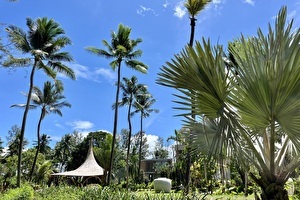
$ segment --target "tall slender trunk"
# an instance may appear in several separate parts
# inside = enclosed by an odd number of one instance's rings
[[[131,137],[132,132],[131,117],[130,115],[131,111],[132,99],[132,95],[130,95],[130,99],[128,111],[127,117],[128,121],[129,128],[128,139],[128,145],[127,149],[126,166],[126,188],[128,191],[129,179],[129,157],[130,153]]]
[[[34,83],[34,76],[35,70],[38,60],[35,60],[30,76],[30,79],[29,92],[28,92],[26,104],[23,116],[21,128],[20,135],[20,142],[18,152],[18,156],[17,175],[17,187],[20,187],[21,185],[21,166],[22,156],[23,144],[25,132],[27,116],[29,109],[31,97],[31,95]]]
[[[141,167],[142,151],[143,135],[143,112],[141,112],[140,123],[140,138],[139,153],[139,158],[138,173],[138,179],[140,182],[141,171]]]
[[[117,131],[118,115],[118,105],[120,85],[121,71],[121,64],[122,60],[120,61],[119,62],[118,70],[117,81],[117,89],[116,93],[115,104],[114,121],[113,134],[111,150],[110,161],[110,165],[108,175],[107,184],[109,185],[110,183],[113,166],[114,152],[115,143]]]
[[[43,107],[41,112],[38,124],[37,133],[37,144],[36,151],[34,159],[31,170],[29,176],[29,180],[33,180],[32,179],[33,174],[37,159],[40,147],[40,131],[41,123],[43,119],[44,113],[45,111],[44,110],[45,108]]]
[[[190,177],[191,159],[190,145],[191,141],[190,136],[191,138],[191,132],[189,132],[189,138],[187,152],[187,164],[185,178],[185,193],[187,194],[189,193]],[[196,21],[196,19],[193,15],[190,19],[191,31],[190,37],[190,41],[189,44],[191,48],[193,45],[194,40],[194,36]],[[193,109],[194,111],[194,107],[192,104],[192,118],[195,119],[195,115]],[[193,99],[192,100],[193,102]]]
[[[189,44],[192,48],[194,40],[194,35],[195,31],[196,21],[197,20],[193,15],[190,19],[190,25],[191,27],[190,40]]]

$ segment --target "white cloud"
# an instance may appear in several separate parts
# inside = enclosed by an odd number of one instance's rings
[[[149,152],[153,152],[155,149],[156,142],[157,142],[159,138],[158,136],[149,134],[149,135],[146,134],[147,139],[147,143],[149,146]]]
[[[115,81],[117,77],[116,78],[116,73],[111,70],[112,69],[101,68],[95,71],[96,76],[97,75],[100,75],[104,77],[104,78],[110,82],[115,82]]]
[[[58,123],[53,124],[57,127],[62,128],[64,128],[63,125],[62,125]]]
[[[213,4],[220,4],[221,2],[221,0],[213,0],[212,3]]]
[[[101,76],[105,78],[106,80],[110,82],[114,82],[116,79],[116,73],[115,73],[110,69],[101,68],[99,69],[90,69],[89,67],[85,66],[76,63],[72,63],[67,65],[71,68],[72,68],[75,73],[77,79],[81,78],[84,79],[96,82],[101,82]],[[62,74],[58,74],[58,76],[62,78],[66,78],[66,76]]]
[[[175,6],[174,11],[175,11],[174,15],[179,18],[182,19],[183,17],[186,13],[186,12],[183,1],[180,2]]]
[[[163,5],[164,8],[167,8],[170,4],[167,0]]]
[[[149,149],[148,150],[150,154],[147,157],[147,159],[151,159],[153,156],[152,152],[153,153],[154,152],[156,143],[158,142],[159,136],[156,135],[146,134],[147,140],[147,144],[149,145]],[[173,145],[168,145],[170,146],[164,146],[168,152],[168,157],[171,158],[174,156],[173,153]]]
[[[250,4],[248,5],[254,6],[255,4],[256,3],[252,0],[244,0],[243,3]]]
[[[219,15],[221,15],[221,11],[223,8],[223,4],[227,3],[226,2],[226,0],[212,0],[212,2],[207,5],[207,9],[213,9],[215,14],[216,13]]]
[[[94,124],[93,123],[89,121],[75,120],[73,121],[71,121],[66,123],[67,125],[72,127],[75,130],[82,131],[86,131],[94,127]]]
[[[144,12],[145,14],[145,12],[149,12],[155,15],[156,16],[158,16],[158,14],[156,14],[155,10],[151,8],[148,8],[144,6],[140,5],[139,9],[137,9],[137,14],[142,15],[140,16],[145,16]]]

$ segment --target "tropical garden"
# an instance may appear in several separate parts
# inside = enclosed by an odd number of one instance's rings
[[[300,29],[293,27],[293,20],[287,21],[287,7],[281,7],[274,25],[270,23],[266,35],[259,27],[255,36],[247,37],[243,35],[228,43],[228,47],[212,45],[209,39],[204,38],[200,41],[194,41],[196,16],[211,1],[199,0],[187,0],[184,5],[190,15],[190,40],[186,46],[160,69],[155,82],[159,85],[177,90],[173,97],[185,125],[179,130],[175,130],[173,135],[167,139],[174,142],[175,157],[171,166],[155,165],[156,173],[172,179],[172,192],[167,194],[153,192],[153,183],[145,177],[140,163],[148,157],[163,159],[168,158],[168,153],[163,144],[163,137],[158,140],[154,152],[149,152],[143,120],[153,114],[159,112],[155,107],[156,98],[149,92],[146,84],[140,83],[136,76],[122,77],[121,68],[126,67],[141,73],[147,73],[148,66],[139,60],[143,52],[137,46],[142,42],[141,38],[131,39],[131,27],[120,24],[116,31],[112,31],[110,41],[102,40],[103,48],[89,46],[85,48],[88,53],[110,60],[110,66],[117,74],[115,101],[111,103],[114,114],[113,132],[101,131],[89,132],[86,136],[76,131],[66,134],[52,148],[50,144],[51,138],[42,132],[42,124],[49,114],[63,115],[62,108],[67,107],[71,109],[71,104],[64,95],[64,85],[57,74],[62,74],[71,79],[76,79],[76,72],[67,64],[73,60],[70,53],[64,50],[71,42],[60,25],[55,20],[44,17],[36,19],[26,18],[27,31],[11,24],[6,28],[7,38],[11,45],[7,46],[0,39],[1,67],[6,68],[29,67],[30,71],[28,91],[23,93],[25,101],[10,105],[15,109],[23,109],[22,123],[11,127],[7,134],[7,150],[4,152],[4,143],[0,139],[0,184],[1,199],[185,199],[296,199],[300,197],[299,185],[300,149],[300,45]],[[86,179],[82,177],[52,177],[53,173],[77,169],[85,160],[91,140],[95,157],[106,173],[99,179]],[[40,113],[37,123],[36,140],[28,149],[29,141],[25,138],[28,113],[33,109],[37,109]],[[48,78],[41,87],[35,85],[35,74],[38,70],[43,72]],[[139,131],[134,133],[132,127],[132,118],[139,118]],[[118,134],[118,124],[119,120],[126,120],[128,125]],[[126,106],[126,119],[119,118],[119,109],[125,109]]]

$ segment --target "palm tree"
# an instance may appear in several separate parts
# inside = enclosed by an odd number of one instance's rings
[[[102,41],[104,46],[108,49],[108,51],[94,47],[87,47],[86,50],[97,55],[107,57],[105,58],[114,59],[110,64],[113,70],[117,70],[117,89],[116,93],[115,104],[117,106],[119,100],[119,96],[121,73],[121,65],[123,60],[127,66],[135,70],[145,73],[147,72],[148,66],[141,62],[135,59],[142,55],[142,50],[135,50],[135,47],[143,40],[139,38],[134,40],[130,38],[131,29],[121,24],[120,24],[117,32],[111,32],[111,45],[105,40]],[[114,118],[113,136],[112,143],[112,148],[110,164],[110,169],[108,173],[108,184],[110,184],[110,179],[112,171],[113,166],[114,150],[117,131],[118,111],[118,106],[115,107]]]
[[[127,141],[127,146],[126,165],[126,179],[127,181],[126,186],[128,190],[129,174],[129,161],[131,137],[132,133],[131,114],[132,116],[131,111],[132,105],[134,101],[136,96],[143,87],[146,87],[142,84],[137,84],[138,80],[137,81],[137,77],[133,76],[129,79],[125,77],[124,76],[123,81],[120,86],[122,91],[123,91],[123,95],[122,100],[118,103],[120,104],[117,105],[122,106],[128,105],[128,108],[127,117],[129,129]]]
[[[47,159],[50,149],[51,151],[51,146],[50,148],[49,143],[51,141],[50,136],[46,134],[42,134],[40,138],[41,138],[40,141],[40,145],[39,149],[40,153],[44,154],[46,157]],[[36,147],[38,144],[38,142],[36,142]]]
[[[34,91],[31,97],[32,105],[30,105],[31,108],[35,108],[40,107],[41,111],[38,123],[37,132],[37,143],[36,152],[33,163],[31,171],[29,175],[30,180],[32,177],[33,172],[35,168],[37,157],[40,149],[41,141],[40,130],[42,121],[45,117],[48,114],[53,113],[62,116],[61,108],[66,107],[71,107],[71,104],[70,104],[62,99],[66,98],[62,95],[64,89],[63,86],[62,82],[58,80],[56,80],[54,85],[49,81],[45,81],[43,90],[41,90],[37,87],[34,87],[33,90]],[[27,105],[23,104],[16,104],[12,106],[15,107],[24,107]]]
[[[54,149],[54,159],[57,164],[58,164],[60,172],[62,172],[64,168],[65,170],[66,168],[68,163],[72,157],[73,152],[75,151],[77,146],[82,142],[82,137],[78,132],[74,131],[73,133],[69,133],[63,136],[61,140],[62,141],[57,142]]]
[[[185,3],[185,7],[186,7],[190,16],[190,23],[191,29],[189,45],[192,46],[193,46],[195,30],[196,22],[197,19],[195,18],[197,14],[199,14],[210,1],[211,3],[211,0],[187,0]]]
[[[27,33],[19,27],[12,25],[7,28],[8,36],[9,40],[14,44],[15,48],[24,54],[28,54],[32,57],[26,58],[16,58],[11,56],[2,64],[7,67],[16,66],[25,66],[32,65],[28,95],[22,121],[20,141],[20,147],[22,146],[25,131],[27,116],[30,104],[31,96],[34,84],[34,75],[36,70],[41,69],[50,77],[55,78],[57,73],[62,73],[75,80],[75,74],[73,70],[61,62],[67,62],[72,61],[72,58],[68,52],[61,52],[60,50],[71,43],[70,39],[62,34],[66,32],[52,19],[45,18],[39,18],[35,21],[30,18],[27,18],[27,25],[29,29]],[[20,187],[21,173],[22,148],[19,147],[17,178],[17,186]]]
[[[205,7],[211,0],[187,0],[185,3],[185,7],[186,7],[190,16],[190,23],[191,29],[189,45],[193,47],[195,31],[196,21],[196,15],[198,15]],[[186,177],[185,184],[186,187],[185,190],[187,194],[189,191],[190,174],[191,160],[190,149],[189,145],[191,141],[190,142],[190,138],[187,138],[187,163],[186,172],[185,179]],[[192,111],[192,118],[195,119],[195,115]],[[193,104],[191,110],[193,111]]]
[[[138,174],[138,178],[140,182],[140,177],[141,173],[140,171],[142,155],[143,134],[143,118],[149,117],[152,112],[156,112],[157,114],[158,110],[156,109],[152,109],[151,106],[157,101],[153,97],[148,91],[146,87],[143,87],[139,94],[137,94],[136,99],[136,100],[133,105],[135,109],[132,114],[139,113],[140,113],[140,135],[139,154],[139,159]]]
[[[216,155],[226,148],[230,148],[234,155],[238,157],[239,164],[247,167],[251,165],[257,170],[258,174],[250,173],[250,177],[260,186],[262,192],[261,199],[289,199],[284,185],[296,168],[300,166],[300,156],[299,152],[300,146],[299,138],[300,126],[300,95],[299,91],[300,85],[300,60],[299,53],[300,29],[292,29],[293,20],[286,24],[287,10],[284,6],[276,18],[275,27],[269,26],[267,35],[263,34],[262,30],[258,29],[258,35],[248,39],[243,36],[237,41],[239,45],[229,45],[229,49],[239,67],[229,71],[223,60],[224,53],[221,46],[213,47],[204,39],[202,45],[198,42],[194,48],[187,46],[180,56],[176,56],[173,63],[167,63],[167,66],[163,66],[159,75],[158,83],[169,87],[180,88],[184,95],[178,95],[183,110],[190,108],[189,99],[195,99],[194,112],[200,116],[203,115],[203,122],[207,119],[215,122],[215,131],[210,133],[213,137],[209,145],[210,155]],[[193,98],[186,98],[186,95],[192,95],[189,90],[196,91]],[[193,138],[201,138],[204,134],[194,133]],[[206,133],[206,124],[201,123],[202,129]],[[193,146],[198,146],[196,141]]]

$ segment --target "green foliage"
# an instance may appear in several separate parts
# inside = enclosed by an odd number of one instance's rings
[[[171,193],[155,193],[155,191],[150,189],[140,189],[134,192],[131,190],[128,191],[119,187],[119,185],[115,185],[112,187],[103,187],[99,185],[89,185],[85,187],[78,187],[62,185],[58,187],[53,186],[49,187],[44,187],[34,191],[34,190],[28,183],[19,188],[10,190],[3,194],[0,199],[3,200],[58,200],[66,199],[69,200],[99,200],[97,199],[106,200],[171,200],[196,200],[205,199],[206,194],[201,194],[196,191],[189,195],[185,195],[181,192],[174,193],[172,190]],[[247,198],[243,196],[230,194],[224,195],[220,196],[209,196],[209,199],[253,199],[253,197]],[[138,187],[142,187],[141,185]]]
[[[60,170],[58,171],[63,171],[66,167],[69,162],[71,162],[71,161],[73,157],[72,156],[75,150],[76,150],[76,146],[80,144],[82,141],[82,135],[79,133],[75,131],[72,133],[67,134],[62,137],[61,141],[57,142],[54,149],[53,162],[55,166]],[[85,154],[87,152],[86,150]],[[85,158],[84,156],[83,160]]]
[[[44,188],[38,191],[36,191],[35,195],[35,199],[38,200],[63,200],[61,199],[76,200],[81,199],[81,197],[83,194],[83,193],[82,189],[74,187],[67,186],[63,186],[57,187],[51,186],[53,187]]]
[[[1,196],[1,200],[32,200],[34,196],[34,189],[28,184],[23,184],[22,187],[14,189],[11,189],[4,194],[2,198]]]
[[[246,38],[242,35],[238,41],[239,45],[229,45],[229,50],[234,58],[237,65],[230,69],[224,60],[223,46],[212,46],[209,40],[203,39],[202,43],[197,42],[194,48],[188,45],[180,54],[176,54],[174,59],[161,68],[159,75],[158,83],[164,86],[175,88],[180,92],[177,96],[178,109],[184,112],[182,116],[187,117],[186,126],[195,133],[186,135],[193,141],[191,145],[194,150],[193,153],[203,152],[203,144],[206,144],[210,157],[220,160],[226,157],[237,157],[238,163],[247,169],[251,164],[259,174],[250,173],[251,178],[259,185],[262,191],[262,199],[288,199],[284,185],[296,168],[300,166],[300,156],[299,152],[300,146],[299,138],[300,124],[300,100],[300,75],[299,60],[300,48],[299,44],[300,36],[300,29],[293,30],[293,20],[287,23],[287,8],[283,7],[279,12],[273,29],[269,24],[267,36],[263,34],[262,30],[258,29],[257,36]],[[195,114],[200,119],[194,120],[190,119],[191,114]]]
[[[158,200],[169,200],[173,199],[174,200],[179,199],[183,200],[188,198],[184,198],[182,194],[178,193],[158,193],[158,194],[153,191],[147,190],[142,190],[137,192],[127,191],[116,186],[112,187],[102,187],[98,185],[91,185],[83,188],[71,187],[67,186],[53,187],[45,188],[35,192],[34,200],[38,200],[42,199],[45,200],[59,200],[63,199],[78,200],[99,200],[97,199],[105,200],[130,200],[134,199],[139,200],[151,199]]]

